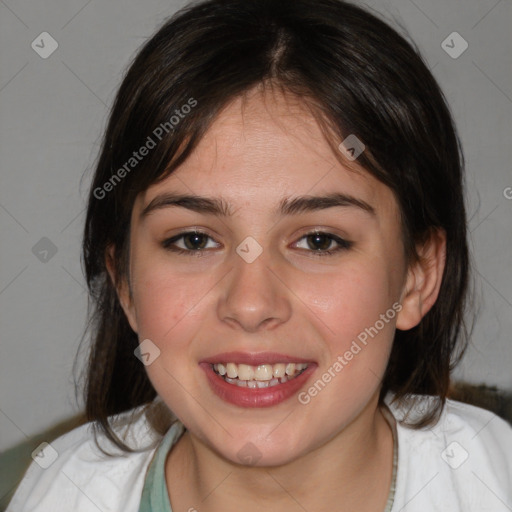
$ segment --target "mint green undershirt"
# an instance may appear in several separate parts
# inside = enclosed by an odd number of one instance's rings
[[[143,489],[139,508],[139,512],[172,512],[165,479],[165,462],[167,455],[172,447],[179,439],[184,430],[184,425],[180,422],[176,422],[170,428],[161,441],[149,466]]]

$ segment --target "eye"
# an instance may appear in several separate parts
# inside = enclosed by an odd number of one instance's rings
[[[188,254],[195,253],[199,256],[205,249],[217,248],[218,244],[209,236],[205,233],[198,231],[191,231],[179,234],[162,242],[162,246],[167,250],[181,254],[188,253]],[[213,246],[209,244],[209,240],[213,242]]]
[[[199,231],[184,232],[163,241],[161,244],[164,249],[180,254],[200,256],[208,249],[218,248],[220,244],[214,241],[210,236],[203,232]],[[295,245],[297,248],[311,252],[316,256],[326,256],[334,254],[352,247],[353,243],[330,233],[317,231],[304,235]]]
[[[332,255],[341,251],[346,250],[352,247],[353,243],[330,233],[315,231],[316,232],[309,233],[305,235],[296,243],[296,247],[307,250],[312,251],[315,256],[324,256]],[[301,242],[303,246],[300,247]]]

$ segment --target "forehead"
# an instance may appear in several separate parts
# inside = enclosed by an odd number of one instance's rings
[[[163,181],[150,187],[137,198],[135,208],[140,211],[159,194],[170,191],[205,196],[221,196],[235,207],[249,205],[258,208],[273,207],[285,197],[331,193],[335,191],[358,197],[382,212],[397,209],[391,190],[354,162],[342,163],[327,140],[315,117],[302,99],[292,95],[254,89],[232,101],[217,117],[188,159]]]

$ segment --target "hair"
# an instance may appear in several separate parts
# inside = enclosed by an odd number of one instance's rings
[[[297,97],[312,111],[334,149],[349,134],[354,134],[367,146],[356,162],[392,190],[400,210],[404,251],[407,263],[417,260],[416,245],[426,240],[434,229],[446,232],[446,261],[438,300],[415,328],[396,332],[388,365],[382,383],[380,401],[391,390],[398,401],[414,395],[432,395],[438,398],[411,427],[418,428],[434,423],[442,412],[450,382],[450,372],[465,350],[468,334],[464,315],[468,300],[469,261],[464,193],[463,156],[447,101],[416,47],[379,18],[356,6],[340,0],[209,0],[187,6],[168,20],[141,48],[125,75],[112,107],[90,190],[83,239],[83,260],[90,299],[89,329],[92,337],[84,392],[87,418],[121,449],[130,450],[112,430],[108,417],[152,402],[156,394],[143,366],[134,355],[139,339],[130,326],[117,297],[116,286],[128,278],[130,217],[136,195],[168,176],[186,160],[223,108],[255,87],[272,86]],[[109,247],[113,247],[114,283],[107,273],[106,256]],[[155,143],[144,158],[135,159],[134,152],[151,141]]]

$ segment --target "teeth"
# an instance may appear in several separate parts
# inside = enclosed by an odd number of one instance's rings
[[[214,370],[226,380],[226,382],[237,385],[241,387],[258,388],[271,387],[287,381],[295,377],[308,367],[308,363],[278,363],[273,365],[265,364],[254,366],[243,364],[239,364],[231,363],[218,363],[213,365]]]
[[[295,365],[294,363],[291,363],[287,364],[285,372],[286,372],[286,375],[290,376],[294,374],[295,372]]]
[[[273,374],[272,365],[259,365],[254,373],[254,379],[258,381],[267,381],[271,379]],[[241,378],[240,376],[239,374],[239,378]]]
[[[241,363],[238,367],[237,375],[240,380],[252,380],[254,377],[254,373],[255,373],[252,367],[248,365],[242,364]]]
[[[285,374],[285,369],[286,365],[281,363],[273,365],[273,377],[279,378],[284,376]]]
[[[227,376],[230,378],[236,378],[238,375],[237,368],[236,364],[232,363],[227,363],[226,368],[227,372]]]

